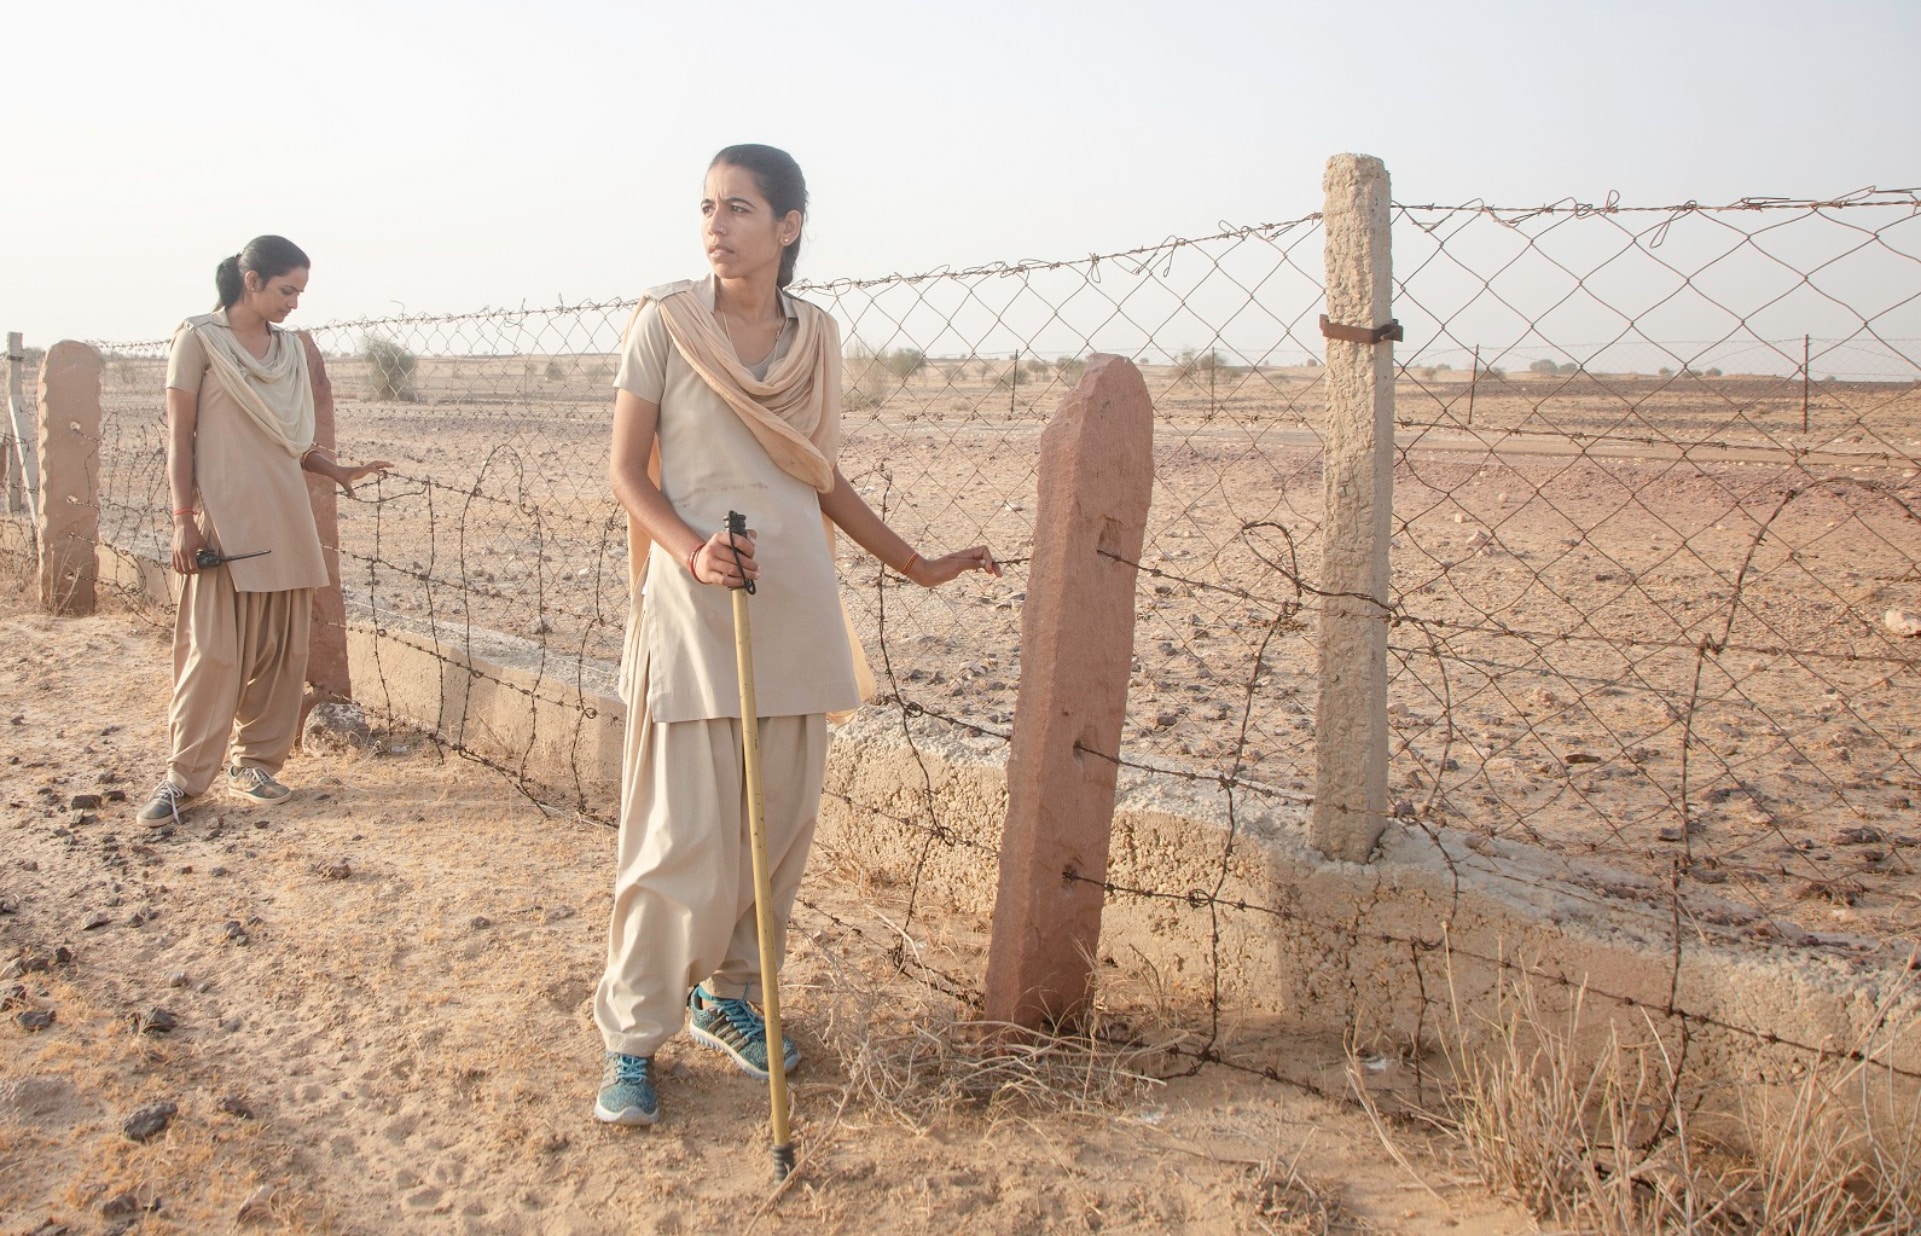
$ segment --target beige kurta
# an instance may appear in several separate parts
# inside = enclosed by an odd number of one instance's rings
[[[176,334],[168,365],[167,386],[196,394],[195,481],[199,499],[201,530],[209,545],[225,553],[243,553],[266,549],[269,554],[225,564],[237,592],[270,592],[325,587],[329,582],[304,476],[297,459],[272,441],[208,372],[206,352],[192,330]],[[270,347],[277,349],[303,347],[296,333],[273,328]],[[214,323],[200,329],[225,330],[224,314],[216,314]]]
[[[682,359],[655,304],[648,304],[629,333],[615,385],[660,408],[658,435],[662,493],[693,530],[708,534],[722,529],[729,511],[741,511],[756,534],[761,572],[752,604],[756,702],[762,716],[802,715],[850,710],[861,703],[832,558],[823,529],[818,494],[812,487],[779,469],[733,410]],[[697,583],[683,563],[657,544],[651,549],[640,621],[630,623],[626,652],[630,676],[646,685],[648,710],[655,723],[740,716],[730,590]],[[714,295],[711,278],[694,286],[711,309]],[[789,329],[770,360],[784,355]]]

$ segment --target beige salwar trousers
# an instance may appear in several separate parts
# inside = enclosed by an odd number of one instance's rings
[[[644,716],[630,717],[623,760],[623,796],[606,967],[595,997],[595,1018],[608,1050],[647,1058],[682,1028],[689,990],[702,979],[716,997],[759,999],[761,978],[740,720],[729,718],[654,724]],[[780,931],[774,955],[784,956],[785,933],[816,825],[827,747],[826,717],[818,714],[759,719],[760,750],[774,917]]]
[[[313,589],[307,588],[270,592],[237,592],[225,568],[212,568],[186,576],[178,609],[174,642],[174,687],[169,716],[170,756],[167,778],[191,795],[204,792],[233,755],[231,763],[277,773],[285,762],[298,735],[308,657]]]

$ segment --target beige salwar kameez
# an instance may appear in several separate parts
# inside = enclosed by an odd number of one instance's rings
[[[174,642],[174,692],[169,714],[170,753],[167,778],[189,794],[200,794],[229,763],[278,773],[296,740],[305,680],[314,589],[329,583],[300,460],[271,438],[209,371],[206,351],[195,330],[184,328],[174,336],[166,385],[196,394],[195,479],[200,531],[209,546],[223,553],[271,552],[199,571],[182,579]],[[295,332],[273,329],[270,348],[302,348]],[[197,330],[226,330],[224,313]]]

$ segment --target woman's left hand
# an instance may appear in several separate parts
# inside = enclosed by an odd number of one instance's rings
[[[1003,572],[986,545],[979,545],[936,558],[917,558],[906,573],[908,578],[924,587],[931,588],[950,581],[969,570],[978,570],[998,578]]]
[[[337,464],[334,478],[349,498],[354,497],[354,483],[367,477],[391,469],[394,465],[387,461],[373,461],[368,463],[359,465]]]

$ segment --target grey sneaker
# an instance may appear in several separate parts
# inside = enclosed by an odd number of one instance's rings
[[[690,1035],[698,1042],[726,1053],[742,1071],[763,1080],[769,1078],[766,1027],[763,1015],[746,1000],[718,998],[709,994],[701,983],[689,995]],[[799,1064],[800,1056],[792,1043],[784,1033],[782,1039],[784,1071],[790,1072]]]
[[[263,769],[250,766],[232,766],[228,772],[228,790],[234,795],[261,806],[269,806],[281,804],[291,797],[292,791]]]
[[[142,824],[157,825],[179,821],[181,805],[191,797],[182,788],[168,780],[163,780],[155,789],[149,799],[136,813],[136,820]]]
[[[653,1125],[659,1118],[658,1099],[651,1078],[651,1059],[607,1051],[601,1085],[594,1108],[595,1118],[601,1122],[630,1126]]]

